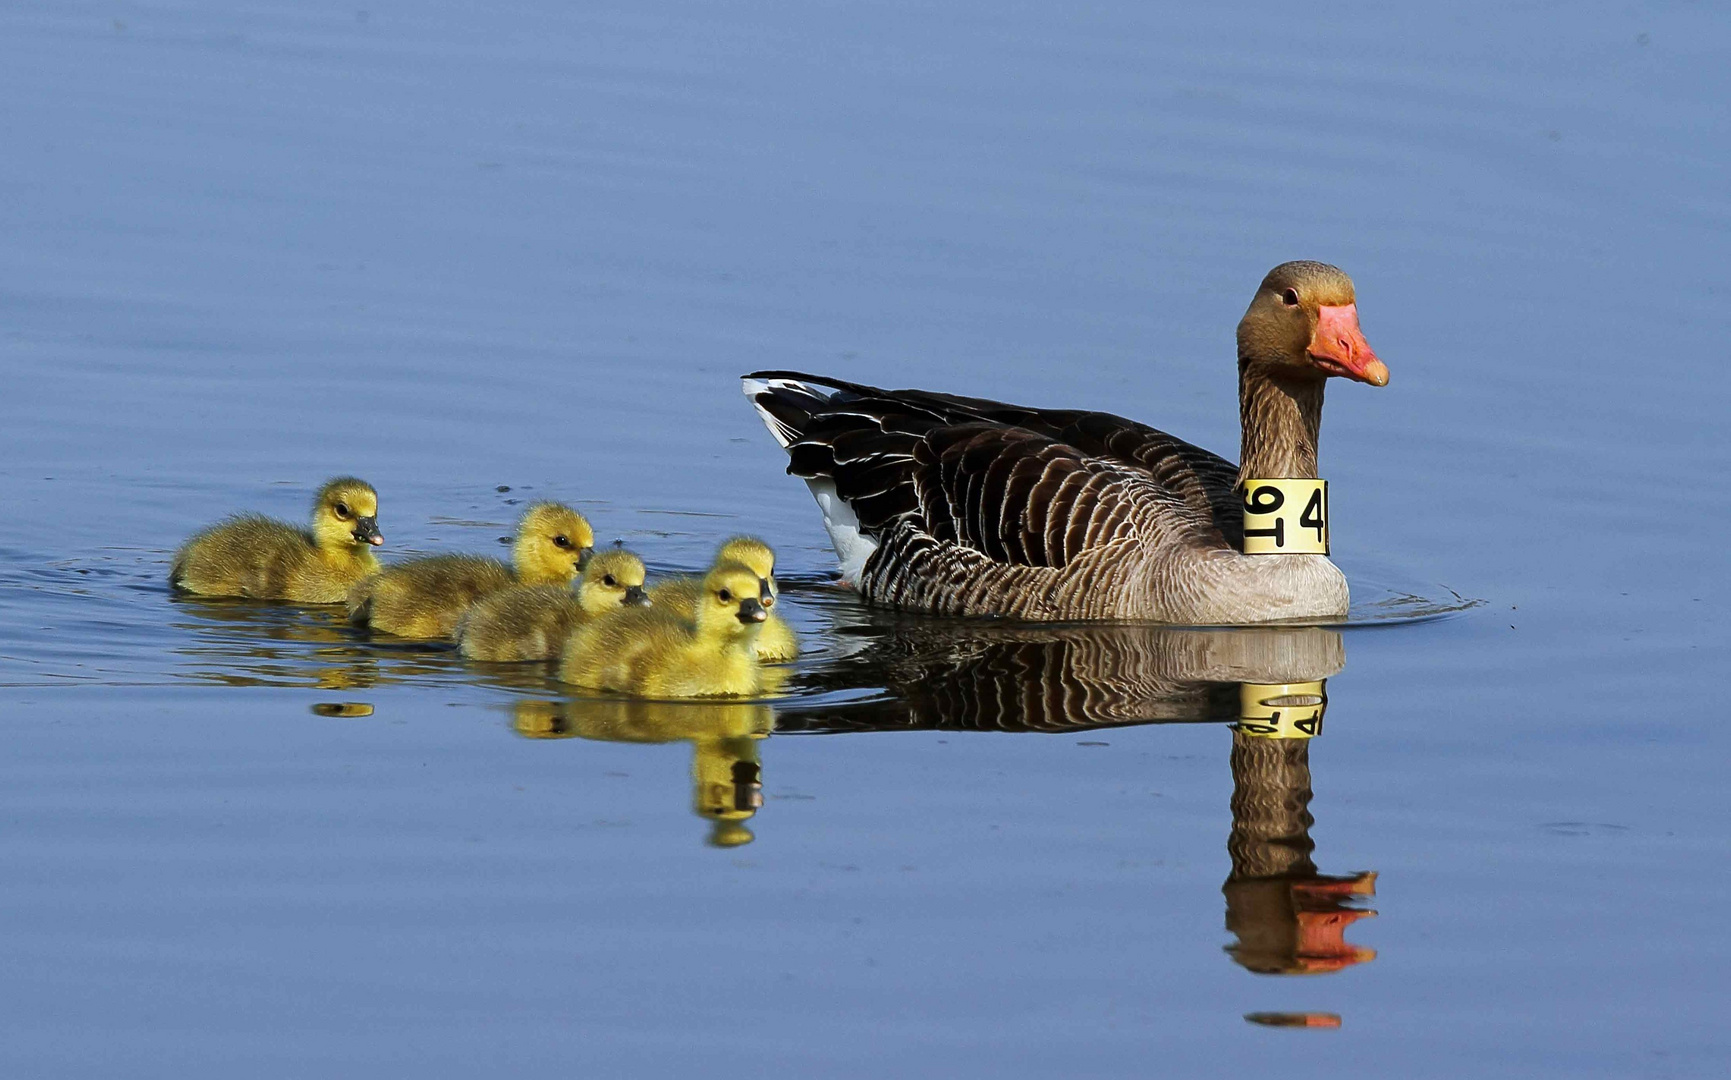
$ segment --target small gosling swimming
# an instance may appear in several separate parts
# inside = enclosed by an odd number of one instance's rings
[[[683,619],[657,606],[627,610],[580,626],[567,643],[558,677],[577,686],[660,699],[754,695],[763,691],[763,670],[756,657],[755,640],[768,614],[760,599],[761,580],[755,571],[739,563],[724,563],[711,569],[703,580],[693,620]]]
[[[569,635],[580,623],[631,607],[649,606],[650,600],[643,588],[646,572],[642,559],[627,550],[616,548],[596,553],[588,561],[575,591],[551,585],[517,585],[480,598],[461,616],[455,635],[461,653],[470,659],[498,662],[549,660],[559,656]]]
[[[761,540],[751,536],[736,536],[722,543],[714,563],[737,562],[753,570],[761,580],[760,599],[766,609],[773,609],[780,593],[773,575],[775,556],[773,550]],[[757,640],[757,655],[760,660],[773,663],[797,659],[800,650],[797,635],[781,617],[770,610]],[[688,576],[668,580],[652,588],[649,595],[657,607],[663,607],[687,619],[692,618],[703,581],[702,577]]]
[[[346,598],[351,621],[403,637],[427,639],[450,638],[464,610],[480,598],[518,584],[566,586],[576,577],[593,547],[593,528],[573,509],[558,503],[546,502],[530,505],[520,520],[513,549],[513,566],[489,557],[470,555],[440,555],[414,559],[395,565],[353,587]]]
[[[352,585],[379,571],[379,563],[370,548],[384,543],[377,524],[378,499],[373,487],[354,477],[339,477],[324,483],[314,500],[309,529],[254,514],[238,515],[193,535],[176,553],[170,571],[170,583],[175,588],[199,595],[289,600],[304,603],[341,603]]]

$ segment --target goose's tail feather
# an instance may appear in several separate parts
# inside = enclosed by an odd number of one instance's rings
[[[870,389],[794,372],[766,371],[742,376],[742,389],[779,445],[788,450],[806,436],[823,412],[832,409],[838,396]],[[857,586],[866,563],[880,544],[862,530],[857,514],[839,494],[833,475],[808,475],[803,477],[819,506],[846,583]]]

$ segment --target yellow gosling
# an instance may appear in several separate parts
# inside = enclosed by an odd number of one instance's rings
[[[175,588],[199,595],[289,600],[304,603],[341,603],[352,586],[380,570],[371,548],[384,542],[377,525],[377,494],[369,484],[349,476],[328,480],[315,497],[309,529],[257,515],[239,515],[196,534],[175,554],[169,580]]]
[[[517,585],[480,598],[460,619],[455,634],[461,654],[471,659],[496,662],[545,661],[559,656],[570,633],[581,623],[632,606],[647,606],[650,602],[643,588],[646,572],[641,558],[624,549],[611,549],[593,555],[587,563],[575,593],[565,588],[548,585]]]
[[[748,536],[737,536],[726,541],[718,551],[715,563],[735,562],[750,568],[761,579],[760,600],[769,612],[755,646],[759,660],[772,663],[795,660],[800,652],[797,634],[773,609],[778,600],[779,591],[773,575],[775,556],[773,550],[761,540]],[[692,576],[671,579],[652,588],[649,595],[657,607],[663,607],[687,619],[692,619],[703,578]]]
[[[756,695],[763,690],[763,672],[755,654],[755,640],[767,615],[759,596],[761,581],[754,571],[736,562],[715,566],[704,578],[694,617],[689,621],[655,606],[629,610],[580,626],[567,644],[559,674],[562,681],[583,687],[662,699]]]
[[[576,576],[593,546],[593,530],[584,518],[566,505],[548,502],[531,505],[520,520],[513,549],[513,568],[494,558],[471,555],[441,555],[410,560],[391,567],[350,589],[347,599],[350,620],[403,637],[430,639],[451,637],[462,614],[478,599],[519,584],[566,587]]]

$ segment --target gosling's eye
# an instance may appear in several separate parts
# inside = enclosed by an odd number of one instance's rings
[[[346,503],[338,502],[333,508],[337,517],[341,519],[346,519],[352,514]]]
[[[553,539],[553,543],[558,547],[562,549],[569,549],[572,545],[568,537],[564,535],[556,535]]]
[[[603,584],[610,587],[616,586],[617,583],[613,575],[605,575],[603,578]]]
[[[724,604],[731,602],[732,598],[731,590],[723,589],[717,593],[718,601]]]
[[[1289,307],[1297,307],[1300,301],[1295,289],[1287,288],[1282,294],[1282,302]]]

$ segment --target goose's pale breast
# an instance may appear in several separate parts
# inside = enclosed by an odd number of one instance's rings
[[[1126,601],[1142,613],[1127,616],[1194,625],[1222,625],[1311,620],[1326,621],[1344,618],[1349,608],[1349,589],[1344,575],[1325,555],[1245,555],[1234,550],[1173,547],[1142,564],[1140,578],[1127,592]]]

